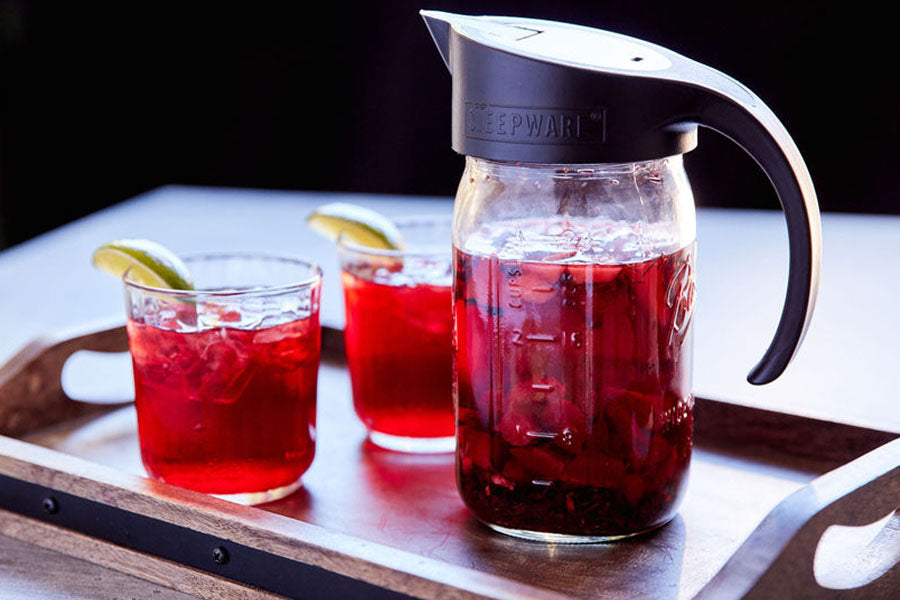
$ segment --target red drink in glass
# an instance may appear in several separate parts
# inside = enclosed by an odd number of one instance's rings
[[[229,494],[278,488],[297,482],[313,460],[316,417],[316,388],[319,348],[316,323],[306,319],[258,330],[220,329],[183,333],[128,320],[128,330],[133,363],[142,459],[149,474],[168,483],[208,493]]]
[[[126,280],[129,344],[133,362],[139,439],[143,464],[150,475],[165,482],[247,504],[276,500],[296,490],[315,453],[317,377],[320,351],[319,302],[321,275],[316,265],[266,255],[213,255],[186,261],[201,282],[207,271],[225,288],[187,291],[146,288]]]
[[[501,531],[543,539],[558,535],[609,539],[651,529],[673,518],[685,486],[692,444],[691,346],[690,325],[693,302],[693,246],[645,260],[618,264],[566,264],[567,255],[546,254],[525,260],[507,260],[455,251],[455,302],[456,382],[458,390],[457,481],[463,499],[480,519]]]
[[[452,367],[450,286],[440,286],[423,283],[412,285],[393,285],[371,281],[345,271],[342,275],[346,306],[346,344],[356,413],[369,430],[396,436],[435,438],[452,436],[455,431],[451,387]]]

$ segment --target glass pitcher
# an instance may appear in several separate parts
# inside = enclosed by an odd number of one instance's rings
[[[457,415],[457,482],[463,500],[481,521],[506,534],[553,542],[607,541],[635,535],[662,525],[674,517],[685,488],[692,447],[691,338],[695,273],[695,209],[681,155],[697,146],[697,125],[705,125],[733,139],[753,156],[771,179],[787,216],[790,251],[788,286],[781,321],[767,353],[747,378],[756,385],[777,379],[795,354],[811,318],[818,278],[821,232],[814,189],[805,165],[787,131],[761,100],[733,79],[663,48],[610,32],[548,21],[502,17],[471,17],[426,11],[422,14],[453,77],[453,149],[467,157],[454,208],[454,387]]]

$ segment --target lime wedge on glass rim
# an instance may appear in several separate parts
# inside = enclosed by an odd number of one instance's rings
[[[385,250],[402,250],[404,246],[401,234],[391,219],[371,209],[358,205],[340,202],[334,202],[319,207],[307,217],[306,222],[314,230],[335,242],[340,238],[356,245]]]
[[[130,280],[145,286],[170,289],[193,290],[193,282],[186,265],[171,251],[157,242],[143,239],[120,239],[102,245],[95,250],[92,260],[94,266],[121,279],[127,273]]]

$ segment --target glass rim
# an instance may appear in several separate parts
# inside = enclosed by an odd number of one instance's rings
[[[338,237],[337,244],[339,251],[348,251],[358,254],[393,258],[416,257],[441,257],[445,255],[449,256],[452,244],[448,243],[447,248],[437,249],[406,249],[400,250],[375,248],[354,243],[345,239],[343,231]],[[453,218],[451,214],[437,213],[433,214],[423,214],[398,217],[391,217],[391,221],[400,229],[421,224],[447,224],[448,230],[452,231]]]
[[[245,259],[287,263],[309,267],[310,275],[305,278],[285,284],[256,286],[244,289],[226,289],[212,290],[196,289],[186,290],[160,287],[144,284],[128,279],[130,268],[122,275],[122,282],[126,287],[150,293],[185,298],[212,297],[218,298],[277,294],[310,287],[322,281],[323,273],[319,264],[288,253],[277,253],[261,251],[225,251],[223,252],[206,252],[185,254],[177,257],[186,263],[210,260]]]

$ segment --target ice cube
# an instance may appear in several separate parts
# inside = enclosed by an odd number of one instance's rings
[[[308,318],[281,324],[256,332],[252,343],[263,346],[257,349],[259,358],[268,365],[274,366],[285,371],[294,371],[307,362],[312,351],[315,347],[315,341],[311,337],[311,324]]]
[[[239,311],[235,306],[210,302],[204,303],[197,309],[197,326],[201,331],[226,327],[241,329],[251,329],[258,326],[263,317],[265,308],[245,301],[241,306]]]
[[[208,339],[200,354],[201,360],[194,368],[199,376],[198,389],[198,398],[203,401],[231,404],[239,398],[250,382],[253,370],[246,347],[249,340],[245,339],[248,333],[232,330],[222,329],[218,331],[208,333]]]
[[[282,317],[268,317],[260,324],[266,328],[259,331],[253,336],[253,344],[273,344],[297,335],[292,329],[278,326],[284,322]]]

